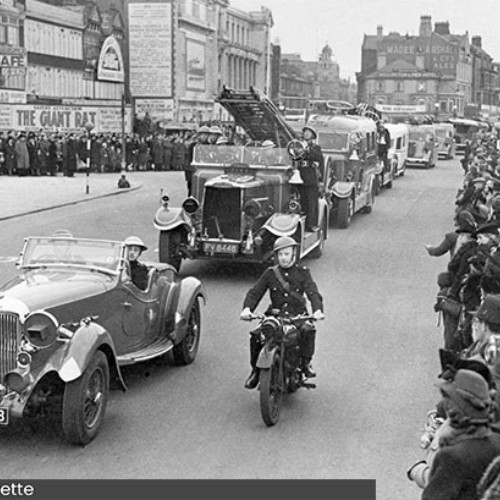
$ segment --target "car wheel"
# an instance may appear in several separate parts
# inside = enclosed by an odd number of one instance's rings
[[[174,346],[173,351],[174,360],[177,365],[188,365],[194,361],[198,351],[201,329],[201,317],[199,299],[196,299],[194,304],[189,314],[188,323],[185,337],[183,339],[180,343]]]
[[[171,231],[160,231],[159,238],[159,258],[160,262],[170,264],[178,271],[179,271],[182,261],[182,256],[179,250],[182,235],[180,231],[176,230]]]
[[[66,384],[64,392],[62,419],[63,432],[67,441],[74,444],[86,445],[96,437],[105,414],[109,390],[109,367],[107,358],[103,352],[97,351],[92,358],[84,372],[79,378]]]

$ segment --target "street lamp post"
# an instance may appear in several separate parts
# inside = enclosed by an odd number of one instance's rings
[[[89,176],[90,172],[90,167],[91,145],[91,132],[94,128],[94,124],[90,121],[85,124],[85,128],[87,133],[87,144],[86,173],[86,194],[90,194]]]

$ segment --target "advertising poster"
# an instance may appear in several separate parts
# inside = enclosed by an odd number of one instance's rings
[[[148,113],[153,122],[164,120],[174,120],[174,103],[173,99],[135,99],[135,114],[140,117]]]
[[[171,0],[163,2],[149,3],[130,2],[128,7],[129,11],[129,33],[130,83],[131,94],[135,97],[172,97],[172,78],[173,31],[172,24],[173,8]]]
[[[206,81],[206,61],[205,46],[202,42],[188,38],[186,41],[186,88],[190,90],[201,91],[205,91]]]

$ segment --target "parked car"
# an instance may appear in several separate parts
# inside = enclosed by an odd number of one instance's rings
[[[438,158],[451,159],[453,158],[455,153],[454,132],[454,128],[452,124],[448,122],[441,122],[435,124],[437,140],[437,152]]]
[[[430,168],[435,167],[437,159],[437,139],[435,125],[420,125],[409,124],[409,138],[408,157],[406,161],[407,166]]]
[[[200,281],[192,277],[181,279],[170,265],[148,262],[149,271],[147,289],[141,290],[132,283],[124,242],[67,237],[27,237],[18,264],[20,274],[0,287],[0,426],[8,426],[14,418],[43,416],[62,409],[62,429],[67,442],[84,445],[95,438],[103,421],[110,387],[126,389],[120,370],[122,366],[148,360],[171,352],[176,363],[182,365],[193,362],[197,353],[200,339],[201,315],[200,307],[204,297]]]
[[[330,221],[341,228],[347,228],[350,224],[353,215],[360,211],[367,213],[371,212],[377,189],[376,169],[377,163],[376,124],[372,119],[354,115],[312,115],[308,123],[318,131],[318,142],[322,149],[325,159],[325,167],[326,191],[330,209]]]
[[[408,126],[402,123],[394,124],[388,123],[384,125],[389,131],[391,138],[391,146],[389,150],[388,156],[393,165],[394,176],[403,176],[406,168],[406,162],[408,155],[409,133]]]
[[[267,97],[253,89],[249,91],[235,91],[225,88],[217,100],[233,115],[236,124],[244,129],[251,141],[250,145],[195,145],[193,157],[192,195],[183,202],[181,207],[170,207],[168,194],[162,194],[161,206],[155,214],[154,223],[159,232],[159,261],[171,264],[179,270],[183,259],[205,259],[255,263],[270,262],[273,244],[279,236],[293,236],[299,244],[300,259],[307,255],[320,257],[327,236],[329,211],[325,195],[321,191],[318,201],[319,220],[313,231],[306,231],[306,217],[301,212],[299,192],[291,180],[300,160],[297,152],[304,145],[295,139],[294,133],[275,106]]]

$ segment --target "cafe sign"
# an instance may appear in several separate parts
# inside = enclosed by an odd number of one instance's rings
[[[98,63],[97,74],[97,79],[100,80],[110,81],[122,83],[124,82],[124,69],[122,53],[120,46],[117,41],[113,36],[109,36],[104,41],[101,50]]]

